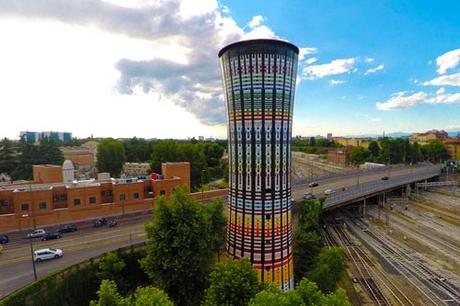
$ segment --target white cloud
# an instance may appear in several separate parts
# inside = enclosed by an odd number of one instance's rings
[[[409,107],[415,105],[424,101],[427,96],[427,94],[423,92],[419,92],[408,96],[405,92],[400,92],[393,94],[391,98],[387,101],[375,103],[378,110],[390,110]]]
[[[384,69],[384,65],[382,64],[378,65],[377,67],[368,69],[364,74],[365,75],[367,75],[375,73]]]
[[[261,25],[264,21],[264,17],[260,15],[256,15],[258,16],[254,16],[248,24],[248,26],[252,29],[253,29]],[[191,1],[189,2],[194,2],[195,4],[195,1]]]
[[[371,63],[375,61],[375,59],[370,57],[366,57],[365,60],[365,62],[370,63]]]
[[[308,79],[312,79],[321,78],[332,75],[337,75],[349,72],[353,70],[357,58],[349,58],[347,59],[336,59],[331,61],[330,63],[317,65],[312,65],[308,66],[303,69],[303,76]]]
[[[242,39],[255,38],[273,38],[277,35],[257,17],[249,30],[239,26],[231,16],[223,15],[216,0],[197,1],[179,0],[134,0],[129,2],[120,0],[68,0],[64,1],[52,0],[1,0],[0,5],[0,35],[2,42],[0,61],[0,99],[2,113],[23,114],[20,123],[14,115],[3,118],[0,136],[15,137],[20,130],[56,130],[61,129],[70,130],[80,137],[92,134],[103,136],[126,137],[136,135],[142,137],[185,137],[199,134],[225,137],[225,111],[217,53],[220,47]],[[163,129],[139,129],[137,125],[124,124],[133,120],[158,126],[169,125],[163,118],[178,118],[176,125],[165,133]],[[86,124],[89,109],[98,119],[97,126]],[[72,109],[70,116],[61,113],[63,109]]]
[[[344,83],[346,81],[340,80],[331,80],[328,82],[332,85],[336,85]]]
[[[460,93],[456,93],[446,94],[444,88],[441,88],[433,94],[428,94],[424,92],[419,92],[408,96],[405,92],[399,92],[393,95],[389,100],[382,102],[376,103],[377,109],[384,110],[389,110],[400,109],[410,107],[419,104],[451,104],[460,103]]]
[[[458,73],[447,75],[443,75],[429,81],[425,81],[422,85],[429,86],[427,85],[442,86],[460,86],[460,72]]]
[[[317,49],[315,48],[299,48],[299,61],[300,61],[304,60],[307,55],[317,53]]]
[[[448,69],[455,68],[460,62],[460,49],[456,49],[445,53],[437,58],[436,61],[438,67],[437,72],[440,74],[445,74]]]
[[[314,57],[310,58],[306,60],[305,61],[306,64],[309,65],[310,65],[318,61],[318,58]]]

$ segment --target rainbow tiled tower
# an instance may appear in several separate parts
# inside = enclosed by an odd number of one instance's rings
[[[236,258],[247,257],[258,270],[260,280],[269,283],[273,283],[285,290],[294,287],[291,215],[291,147],[292,119],[299,48],[287,42],[277,40],[260,39],[236,42],[225,47],[219,52],[227,109],[229,166],[230,170],[230,185],[228,211],[227,248],[228,254]]]

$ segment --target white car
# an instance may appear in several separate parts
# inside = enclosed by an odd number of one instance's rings
[[[36,262],[40,262],[44,260],[52,259],[56,259],[62,257],[64,253],[63,252],[61,249],[47,248],[46,249],[42,249],[34,251],[34,261]]]
[[[27,238],[36,238],[44,236],[46,233],[47,232],[43,229],[36,229],[31,232],[27,234]]]
[[[334,191],[336,190],[328,189],[324,191],[325,196],[326,195],[330,195],[336,192]]]

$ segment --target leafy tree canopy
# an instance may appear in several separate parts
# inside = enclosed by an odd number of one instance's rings
[[[117,140],[111,139],[105,139],[100,142],[98,146],[97,159],[97,168],[99,172],[109,172],[112,176],[116,177],[120,176],[123,166],[126,160],[125,150],[122,142]]]

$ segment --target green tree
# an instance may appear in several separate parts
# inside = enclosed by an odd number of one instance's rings
[[[436,163],[439,163],[449,158],[448,152],[444,144],[440,140],[436,140],[422,146],[421,149],[423,155],[425,160]]]
[[[324,296],[320,305],[327,306],[350,306],[352,305],[348,299],[348,298],[344,289],[340,288],[333,293],[327,294],[329,295]]]
[[[289,292],[284,292],[277,288],[271,285],[264,290],[257,293],[255,297],[249,302],[248,306],[302,306],[306,305],[302,302],[301,298],[295,290],[287,291]]]
[[[216,167],[220,165],[220,161],[222,157],[224,152],[224,148],[220,145],[216,143],[204,143],[200,145],[200,147],[204,154],[206,159],[207,166],[210,167]]]
[[[150,160],[152,151],[152,143],[142,138],[137,138],[135,137],[122,142],[125,148],[126,158],[126,162],[146,162]]]
[[[16,180],[32,180],[32,166],[38,163],[40,153],[37,146],[33,144],[27,142],[22,138],[19,143],[19,161],[17,166],[13,172],[13,178]]]
[[[217,255],[219,260],[219,256],[225,246],[226,236],[226,218],[224,214],[224,207],[222,199],[215,199],[211,204],[207,205],[205,211],[207,215],[209,227],[210,238],[209,244],[212,251]]]
[[[141,260],[141,265],[154,283],[167,292],[177,305],[197,305],[201,300],[204,290],[208,285],[207,279],[210,265],[213,255],[209,242],[210,237],[208,220],[205,215],[203,205],[188,199],[183,190],[177,190],[170,199],[166,200],[161,196],[157,201],[152,222],[146,224],[145,229],[147,237],[146,257]]]
[[[319,222],[321,217],[322,205],[319,200],[306,200],[298,208],[298,225],[293,232],[293,245],[294,267],[295,275],[298,280],[302,279],[306,274],[312,268],[314,260],[319,253],[323,245],[323,244],[320,232],[320,226]]]
[[[352,163],[356,165],[359,165],[364,163],[370,160],[371,154],[369,150],[362,147],[352,147],[349,152],[349,157]]]
[[[316,146],[316,139],[314,137],[310,137],[309,144],[309,146],[313,147]]]
[[[6,173],[11,176],[16,167],[18,163],[18,161],[16,149],[13,142],[7,138],[4,138],[0,143],[0,173]]]
[[[325,293],[329,293],[334,291],[337,287],[338,283],[343,276],[346,270],[346,265],[344,257],[342,248],[333,248],[329,249],[323,249],[316,259],[312,270],[308,274],[308,278],[317,284],[321,291]]]
[[[61,165],[64,161],[64,157],[61,150],[59,148],[59,144],[57,141],[47,138],[43,138],[38,146],[39,155],[36,164],[48,164]]]
[[[107,252],[99,263],[99,270],[97,274],[102,281],[103,279],[114,280],[119,288],[121,288],[124,292],[126,285],[124,281],[122,270],[126,267],[125,262],[120,258],[116,252]]]
[[[97,151],[97,168],[99,172],[108,172],[115,177],[119,177],[126,159],[125,150],[122,142],[112,139],[104,139],[99,143]]]
[[[205,305],[216,306],[220,305],[235,306],[244,306],[248,304],[249,300],[255,296],[262,288],[262,285],[259,283],[256,270],[252,266],[250,262],[245,258],[238,260],[229,258],[218,264],[216,268],[210,275],[210,286],[207,290],[206,294]]]
[[[153,144],[152,152],[151,157],[151,167],[152,171],[157,172],[161,172],[161,164],[165,162],[175,162],[180,161],[180,157],[177,149],[178,145],[174,141],[170,140],[166,140],[162,141],[159,141]]]
[[[312,282],[306,278],[303,278],[298,284],[296,288],[295,289],[297,293],[300,297],[305,305],[322,305],[322,302],[324,298],[324,296],[316,284],[317,283]]]
[[[351,306],[351,305],[343,289],[339,288],[334,292],[326,295],[321,292],[316,284],[305,278],[304,277],[295,289],[287,292],[283,292],[275,287],[271,286],[257,294],[249,303],[250,306],[260,306],[265,305],[269,306],[273,305],[294,306],[316,306],[320,305],[335,306]]]
[[[147,287],[138,287],[134,295],[134,302],[131,304],[134,306],[174,306],[173,302],[169,298],[166,293],[159,289],[151,286]]]
[[[380,148],[377,141],[371,141],[369,144],[368,149],[373,157],[378,157],[380,153]]]
[[[98,296],[98,301],[94,300],[90,302],[90,306],[127,306],[131,304],[130,301],[122,297],[119,293],[115,281],[111,280],[102,280],[100,288],[97,292]]]
[[[189,143],[185,144],[180,144],[177,149],[178,156],[181,161],[186,161],[190,162],[191,170],[191,176],[192,186],[196,186],[200,184],[207,183],[209,180],[206,175],[206,171],[207,167],[206,160],[204,153],[199,149],[199,144],[194,144]],[[205,175],[203,177],[203,170],[205,171]],[[202,182],[202,178],[204,179]]]

